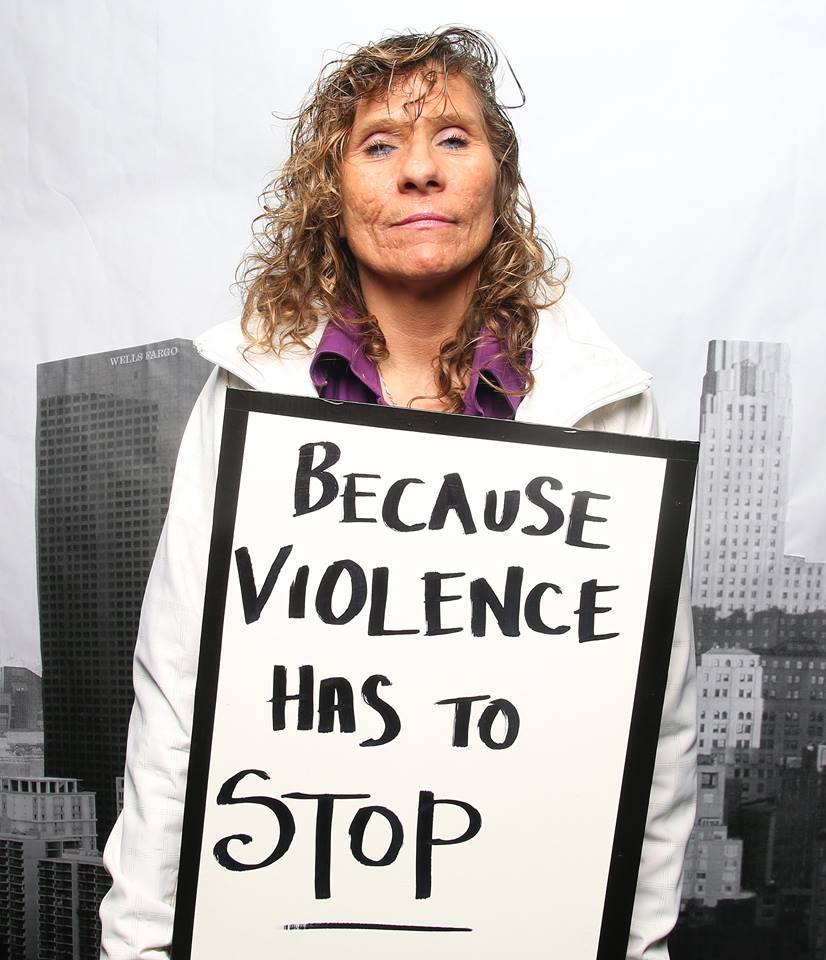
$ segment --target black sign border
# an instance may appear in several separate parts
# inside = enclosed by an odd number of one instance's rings
[[[605,896],[599,942],[595,960],[623,960],[626,953],[671,650],[662,637],[673,637],[699,448],[697,443],[500,420],[244,390],[227,389],[206,586],[185,803],[172,946],[174,960],[190,960],[214,720],[213,709],[218,682],[226,596],[248,418],[251,412],[423,433],[667,459],[637,681]]]

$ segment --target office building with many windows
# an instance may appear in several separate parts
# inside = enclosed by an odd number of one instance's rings
[[[0,665],[0,734],[10,731],[30,732],[43,730],[41,679],[39,675],[25,667],[13,665]]]
[[[741,891],[741,871],[743,844],[741,839],[730,837],[724,819],[726,776],[725,764],[708,757],[701,757],[698,766],[698,794],[695,824],[689,839],[683,871],[682,900],[695,900],[705,906],[714,907],[721,900],[734,900],[752,896]]]
[[[741,341],[713,340],[709,346],[701,400],[700,433],[701,446],[697,477],[693,563],[693,605],[714,608],[721,617],[739,609],[750,613],[776,606],[782,591],[781,570],[784,551],[792,409],[788,346],[784,344]]]
[[[760,744],[763,709],[762,684],[763,669],[759,655],[747,650],[736,648],[713,648],[702,655],[698,675],[698,753],[703,754],[725,755],[736,749],[758,748]]]
[[[702,391],[699,434],[701,445],[697,477],[693,555],[692,599],[695,607],[714,610],[720,618],[742,610],[750,618],[756,612],[777,608],[794,615],[822,611],[826,605],[826,563],[784,553],[789,476],[792,415],[789,347],[781,343],[717,340],[710,342]]]
[[[196,352],[188,340],[173,341],[42,364],[38,367],[37,483],[38,574],[42,663],[45,770],[48,775],[78,778],[98,796],[99,842],[104,844],[116,815],[115,779],[123,773],[128,721],[133,699],[132,659],[142,596],[166,510],[177,450],[188,415],[211,368]]]
[[[38,892],[39,863],[44,858],[56,858],[68,853],[84,856],[92,854],[96,847],[95,796],[91,793],[80,790],[77,780],[47,777],[39,778],[2,777],[0,781],[0,956],[7,956],[11,960],[39,960],[40,954],[38,946],[40,907]],[[60,957],[73,957],[72,951],[63,951]]]
[[[110,885],[110,879],[100,857],[66,854],[59,857],[43,857],[38,862],[38,960],[63,960],[70,957],[74,960],[97,960],[100,956],[100,923],[98,915],[99,905]]]

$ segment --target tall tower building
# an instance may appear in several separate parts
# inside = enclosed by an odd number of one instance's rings
[[[788,344],[716,340],[710,341],[701,402],[700,427],[701,450],[698,467],[693,560],[693,605],[714,608],[721,617],[739,609],[748,613],[782,605],[783,561],[792,411]]]
[[[177,450],[188,415],[211,368],[185,339],[41,364],[38,368],[37,476],[38,579],[40,614],[45,771],[48,776],[77,778],[97,795],[98,839],[102,847],[115,820],[115,779],[123,773],[128,720],[132,703],[132,657],[143,592],[166,510]]]

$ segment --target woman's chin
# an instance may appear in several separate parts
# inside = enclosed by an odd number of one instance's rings
[[[430,256],[412,255],[395,265],[396,269],[395,275],[401,280],[410,282],[417,281],[425,282],[429,280],[442,282],[454,277],[458,280],[463,276],[469,265],[464,260],[459,261],[453,256]]]

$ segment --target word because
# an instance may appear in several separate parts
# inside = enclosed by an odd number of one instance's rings
[[[409,486],[424,484],[423,480],[411,476],[393,481],[385,493],[381,513],[383,522],[394,531],[406,533],[424,530],[442,530],[451,512],[456,516],[465,534],[475,534],[478,528],[469,503],[461,476],[457,472],[444,475],[428,521],[404,522],[400,515],[401,498]],[[323,441],[300,446],[294,489],[295,516],[299,517],[326,508],[339,496],[340,482],[329,469],[341,458],[341,450],[335,443]],[[565,513],[559,506],[547,498],[543,489],[546,485],[553,491],[562,491],[562,483],[554,477],[540,476],[529,481],[525,488],[525,497],[530,504],[540,508],[544,516],[541,527],[534,523],[523,526],[521,532],[530,536],[546,536],[559,530],[565,524]],[[587,491],[573,492],[565,541],[570,546],[593,549],[608,549],[608,544],[583,541],[583,530],[586,522],[603,523],[607,518],[588,514],[589,500],[610,500],[609,495]],[[506,490],[500,507],[498,491],[487,491],[482,522],[488,530],[499,532],[507,531],[515,524],[520,509],[521,493],[517,490]],[[344,475],[344,488],[342,494],[342,523],[377,523],[377,517],[358,515],[357,500],[377,497],[376,492],[359,488],[359,480],[382,480],[380,474],[350,473]],[[322,486],[316,499],[311,502],[310,489],[312,479]],[[315,450],[323,451],[322,461],[314,466]]]

